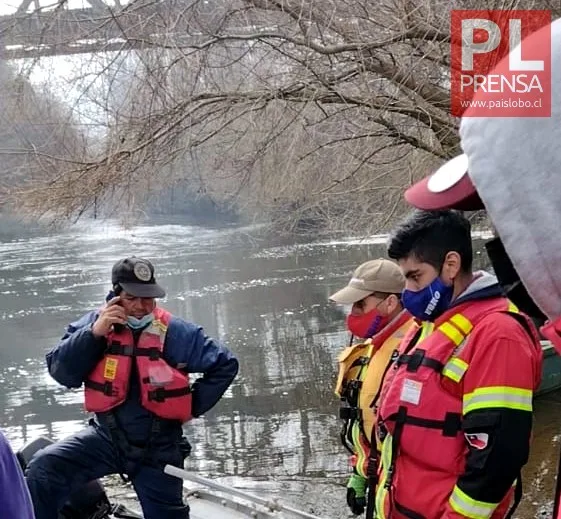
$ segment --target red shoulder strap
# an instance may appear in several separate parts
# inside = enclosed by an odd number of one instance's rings
[[[172,314],[166,310],[160,307],[156,306],[156,307],[153,312],[154,314],[155,319],[161,322],[166,326],[168,326],[170,321],[172,317]]]

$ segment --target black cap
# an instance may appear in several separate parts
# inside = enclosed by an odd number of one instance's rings
[[[113,266],[112,273],[112,284],[120,286],[122,290],[135,297],[152,298],[160,298],[165,296],[165,290],[157,284],[154,275],[154,268],[151,262],[145,259],[134,256],[120,260]]]

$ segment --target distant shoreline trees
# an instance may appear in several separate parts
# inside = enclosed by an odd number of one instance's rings
[[[72,146],[63,157],[49,157],[54,167],[8,193],[25,213],[37,215],[47,213],[56,220],[73,218],[91,210],[94,200],[110,212],[149,205],[160,190],[177,189],[248,219],[271,222],[280,232],[374,232],[388,227],[405,208],[402,198],[404,188],[459,151],[458,120],[449,114],[449,14],[451,9],[552,8],[547,1],[494,0],[490,1],[408,0],[196,0],[192,2],[162,0],[158,3],[135,0],[122,8],[96,14],[100,35],[111,23],[120,26],[123,48],[96,57],[103,65],[96,87],[84,85],[84,97],[104,115],[102,139],[93,146]],[[156,9],[159,15],[142,18],[143,9]],[[76,77],[88,73],[86,59]]]

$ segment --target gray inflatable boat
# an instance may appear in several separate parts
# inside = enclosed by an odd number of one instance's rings
[[[275,500],[270,500],[233,488],[224,485],[177,468],[169,465],[164,468],[166,473],[182,479],[187,492],[187,501],[191,509],[191,519],[292,519],[325,519],[280,503]]]
[[[167,464],[164,470],[170,475],[182,479],[186,498],[191,510],[191,519],[324,519],[300,510],[227,486]],[[138,502],[134,494],[130,499],[126,496],[124,504],[113,502],[112,496],[108,496],[105,488],[98,479],[90,482],[70,496],[59,515],[59,519],[143,519]],[[39,437],[17,452],[17,457],[24,471],[35,454],[53,442],[49,437]]]

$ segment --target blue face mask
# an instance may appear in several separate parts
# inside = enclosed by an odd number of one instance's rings
[[[402,303],[405,308],[410,314],[419,319],[425,321],[433,321],[438,317],[449,307],[453,293],[453,286],[445,285],[439,275],[426,287],[418,291],[404,290],[401,297]]]
[[[127,316],[127,323],[129,328],[134,329],[139,329],[143,328],[148,325],[153,321],[154,317],[153,313],[149,313],[140,319],[138,319],[132,316]]]

